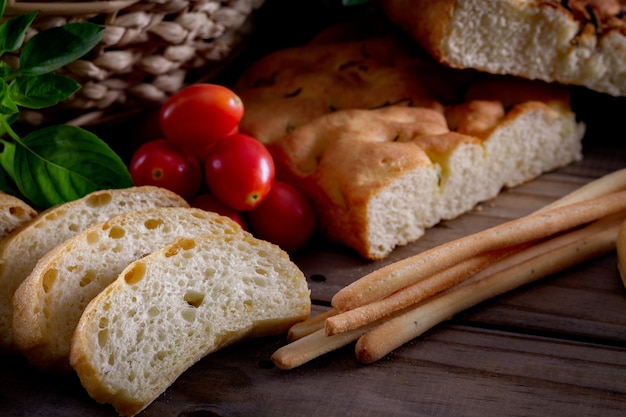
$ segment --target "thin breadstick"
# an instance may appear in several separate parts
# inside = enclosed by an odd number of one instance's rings
[[[336,310],[331,308],[331,309],[315,315],[301,322],[295,324],[289,329],[287,337],[287,341],[293,341],[297,340],[314,332],[323,328],[326,320],[327,319],[337,314]]]
[[[620,191],[626,190],[626,167],[603,176],[584,185],[552,203],[545,206],[537,211],[544,211],[574,203],[588,200]]]
[[[345,332],[334,336],[326,336],[325,330],[322,328],[282,347],[275,351],[271,358],[275,365],[281,369],[292,369],[320,356],[345,346],[355,341],[366,332],[374,327],[374,325],[369,325],[349,332]]]
[[[377,361],[395,349],[419,336],[436,325],[479,303],[554,273],[613,250],[618,230],[623,218],[614,218],[603,221],[599,221],[582,229],[534,245],[530,250],[537,255],[533,258],[504,270],[480,279],[473,279],[436,297],[421,304],[406,313],[389,320],[376,327],[359,338],[355,347],[357,357],[360,362],[367,364]]]
[[[340,313],[385,297],[424,278],[432,275],[462,261],[485,252],[514,246],[553,235],[573,228],[626,209],[626,190],[604,196],[536,213],[460,238],[379,269],[359,279],[336,293],[331,303]]]
[[[356,329],[377,320],[390,315],[399,310],[416,304],[428,298],[432,297],[465,280],[487,267],[495,265],[502,259],[515,251],[519,251],[528,246],[527,244],[510,249],[500,250],[484,253],[461,262],[394,293],[389,296],[338,314],[328,317],[325,323],[326,335],[332,335]]]

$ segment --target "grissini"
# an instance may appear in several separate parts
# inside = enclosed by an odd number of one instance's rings
[[[519,219],[513,220],[478,233],[457,239],[440,246],[379,269],[361,278],[339,291],[332,299],[332,305],[339,311],[345,311],[382,298],[422,279],[464,260],[488,251],[510,247],[549,236],[621,211],[626,209],[626,191],[620,191],[593,199],[534,213]]]
[[[521,256],[528,258],[506,269],[485,277],[480,277],[433,298],[404,314],[389,320],[361,336],[355,346],[356,356],[360,362],[368,364],[378,360],[405,343],[417,337],[436,325],[479,303],[577,264],[614,250],[618,228],[626,216],[626,212],[620,216],[601,220],[584,229],[578,230],[533,246],[529,250],[520,252]]]

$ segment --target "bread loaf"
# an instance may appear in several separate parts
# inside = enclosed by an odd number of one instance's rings
[[[457,70],[441,66],[396,31],[374,37],[333,41],[324,36],[326,44],[315,43],[275,52],[262,58],[248,69],[236,84],[247,108],[239,130],[259,138],[273,154],[279,176],[302,189],[313,202],[323,235],[352,248],[364,257],[375,260],[384,258],[395,248],[419,239],[426,229],[445,219],[451,219],[471,209],[478,203],[495,197],[503,187],[513,187],[544,173],[582,158],[581,142],[585,129],[571,109],[569,90],[565,86],[507,76],[485,74],[470,70]],[[338,88],[340,79],[351,80]],[[325,80],[325,84],[315,84],[316,79]]]
[[[21,284],[14,295],[13,332],[17,347],[28,359],[30,363],[43,370],[71,371],[69,363],[70,341],[76,326],[87,303],[115,279],[128,264],[172,242],[178,237],[192,237],[209,233],[218,236],[244,233],[240,226],[228,218],[199,209],[183,207],[163,207],[125,213],[93,226],[60,244],[41,258],[31,273]]]
[[[274,245],[246,234],[206,235],[195,238],[182,238],[167,247],[130,264],[113,283],[91,301],[83,313],[73,338],[70,360],[85,388],[95,400],[112,404],[121,416],[134,416],[151,403],[183,372],[207,354],[244,338],[272,335],[284,332],[293,324],[306,318],[310,311],[310,295],[304,276],[284,251]]]
[[[441,62],[454,68],[472,68],[495,74],[510,74],[527,78],[583,86],[600,92],[618,96],[626,95],[626,41],[624,12],[626,7],[620,0],[571,0],[567,1],[547,0],[520,1],[516,0],[382,0],[383,10],[392,21],[412,35],[415,41]]]
[[[0,191],[0,240],[4,239],[9,233],[31,220],[37,215],[37,211],[25,202],[18,198]]]
[[[59,244],[90,226],[122,213],[147,208],[163,206],[188,206],[187,202],[176,194],[158,187],[146,186],[94,192],[80,199],[51,208],[41,213],[24,227],[13,233],[0,242],[0,351],[9,352],[15,350],[12,328],[13,306],[12,301],[14,293],[25,278],[29,275],[40,258]]]

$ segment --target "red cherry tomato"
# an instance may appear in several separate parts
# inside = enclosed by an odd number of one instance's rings
[[[161,107],[159,115],[160,125],[166,138],[181,146],[191,149],[204,147],[226,136],[235,129],[243,116],[244,108],[241,99],[230,89],[221,85],[201,83],[188,86],[180,90],[168,98]]]
[[[225,204],[239,211],[251,210],[259,205],[270,190],[274,181],[275,171],[274,163],[271,155],[265,146],[251,136],[236,134],[224,138],[216,143],[209,152],[204,162],[206,184],[213,195]]]
[[[257,208],[247,213],[249,224],[254,234],[258,237],[276,244],[286,251],[293,252],[298,250],[305,246],[313,234],[316,226],[316,220],[313,208],[303,194],[297,189],[284,181],[276,180],[268,195]]]
[[[191,198],[199,191],[202,181],[202,169],[199,162],[191,152],[165,139],[160,139],[147,142],[139,147],[133,154],[129,167],[129,171],[135,185],[153,185],[168,189],[187,199]]]
[[[194,207],[219,214],[230,218],[239,224],[244,230],[248,230],[248,226],[244,215],[240,212],[227,206],[210,194],[200,194],[191,200],[190,205]]]

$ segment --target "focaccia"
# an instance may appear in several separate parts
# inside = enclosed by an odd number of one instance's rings
[[[451,219],[471,209],[478,203],[496,196],[503,187],[512,187],[581,158],[581,141],[585,128],[571,111],[568,87],[536,81],[449,68],[438,63],[397,32],[392,31],[375,37],[358,39],[321,37],[310,44],[274,52],[254,64],[242,75],[236,87],[247,108],[239,129],[265,143],[274,157],[278,175],[302,189],[314,204],[323,236],[351,247],[367,259],[383,259],[396,247],[416,240],[430,227],[445,219]]]
[[[388,17],[412,36],[414,40],[442,63],[457,68],[472,68],[495,74],[510,74],[527,78],[582,86],[619,97],[626,94],[626,2],[618,0],[570,0],[566,1],[546,0],[381,0],[381,4]]]

